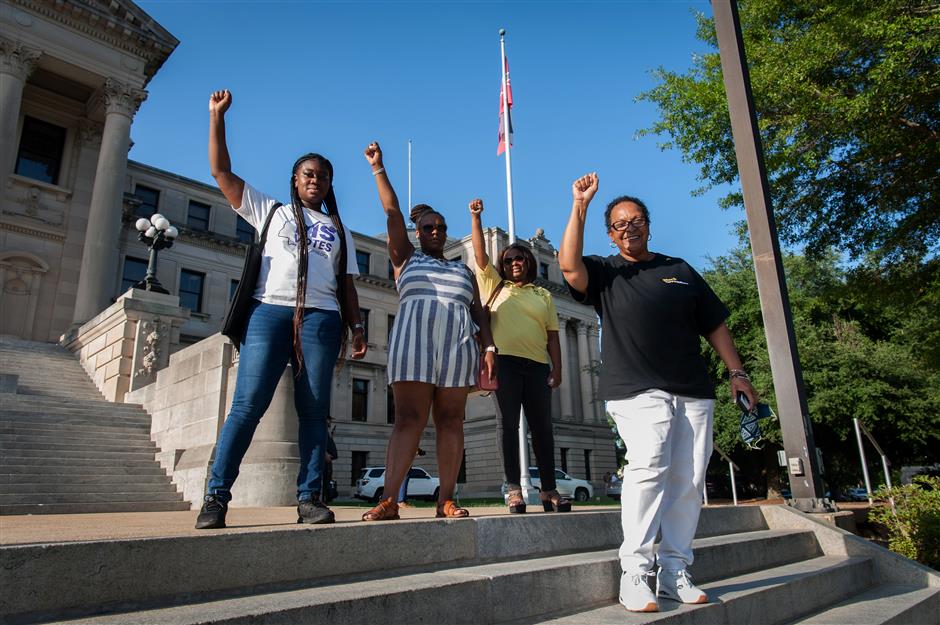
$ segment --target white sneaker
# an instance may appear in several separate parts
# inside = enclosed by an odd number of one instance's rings
[[[648,579],[653,573],[642,572],[630,573],[624,572],[621,577],[620,584],[619,601],[628,611],[639,612],[655,612],[659,610],[656,598],[650,587]]]
[[[688,604],[703,604],[709,601],[707,594],[695,585],[685,569],[675,570],[660,569],[657,576],[657,596],[666,598]]]

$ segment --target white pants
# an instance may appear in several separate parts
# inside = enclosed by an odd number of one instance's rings
[[[628,463],[624,468],[621,500],[624,541],[619,552],[623,572],[642,573],[652,571],[655,559],[663,569],[685,569],[693,563],[692,545],[700,513],[706,468],[712,452],[712,435],[714,400],[681,396],[653,389],[622,400],[607,401],[607,407],[625,444]],[[661,530],[661,539],[657,555],[654,543]]]

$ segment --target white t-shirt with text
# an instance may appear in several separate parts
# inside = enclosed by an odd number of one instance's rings
[[[297,270],[298,238],[294,213],[290,205],[283,205],[278,208],[271,221],[267,234],[258,281],[253,297],[264,303],[291,306],[295,305]],[[308,248],[308,265],[305,307],[329,310],[340,310],[335,295],[337,285],[336,274],[339,268],[340,248],[337,231],[330,217],[318,211],[303,208],[307,228]],[[260,232],[268,213],[278,201],[245,183],[241,207],[234,210]],[[347,242],[347,274],[358,275],[355,246],[349,228],[344,228]]]

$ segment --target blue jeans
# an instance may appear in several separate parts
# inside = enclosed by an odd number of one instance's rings
[[[240,464],[249,446],[256,428],[272,399],[280,378],[288,362],[297,370],[293,346],[293,307],[269,304],[254,301],[243,341],[240,347],[240,359],[232,405],[219,436],[207,492],[226,502],[231,500],[231,488],[238,474]],[[333,371],[338,355],[341,339],[341,322],[338,312],[312,308],[305,311],[302,329],[303,365],[300,375],[294,378],[294,401],[298,419],[298,441],[300,469],[297,481],[297,501],[309,500],[321,491],[327,441],[326,419],[329,413]]]

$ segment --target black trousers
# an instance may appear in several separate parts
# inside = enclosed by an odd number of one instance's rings
[[[551,368],[546,364],[520,357],[505,355],[498,355],[498,389],[495,393],[499,415],[502,423],[502,445],[505,477],[508,484],[518,485],[520,481],[519,430],[520,408],[524,409],[531,436],[543,492],[556,489],[554,469],[554,442],[551,418],[551,389],[546,382]]]

